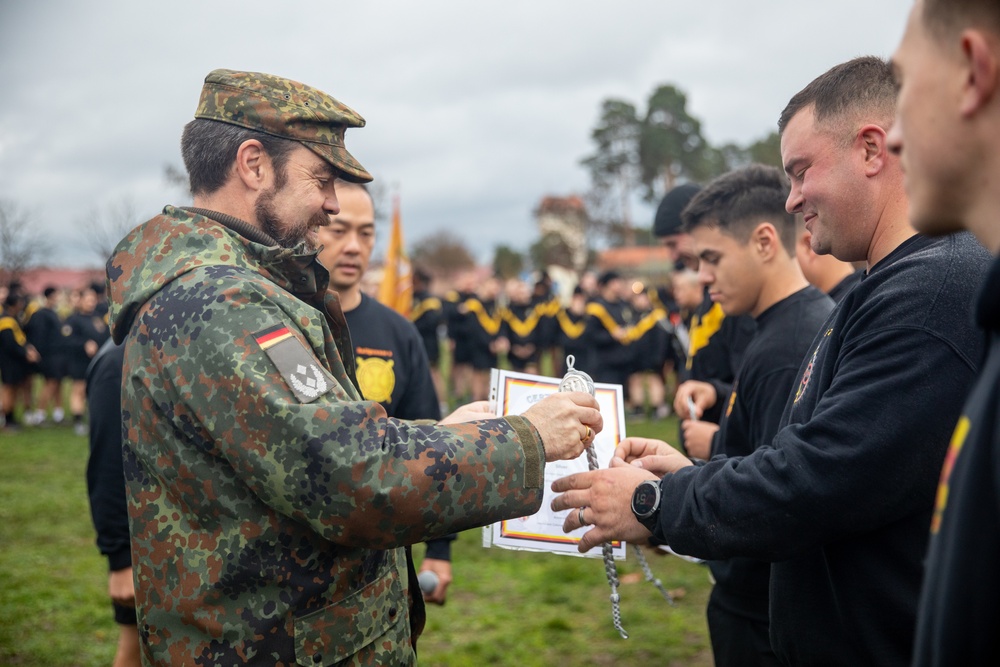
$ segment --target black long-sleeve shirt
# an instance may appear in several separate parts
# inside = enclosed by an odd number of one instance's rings
[[[955,429],[942,473],[920,606],[914,661],[915,667],[1000,664],[1000,571],[997,566],[1000,561],[1000,259],[996,259],[981,290],[977,310],[977,320],[990,338],[988,357]]]
[[[982,355],[982,337],[970,321],[974,297],[990,259],[987,252],[967,233],[936,239],[913,236],[880,261],[831,314],[803,363],[774,441],[747,456],[716,460],[666,476],[662,482],[663,508],[655,535],[683,553],[715,560],[740,556],[771,561],[770,622],[772,647],[783,662],[800,665],[908,665],[912,653],[917,605],[937,480],[947,444]]]
[[[834,302],[815,287],[807,287],[774,304],[756,318],[756,334],[747,347],[720,425],[719,438],[721,453],[726,456],[746,456],[761,446],[769,445],[778,431],[786,400],[798,375],[798,370],[805,356],[812,351],[812,342],[834,308]],[[768,619],[768,596],[770,565],[764,561],[738,557],[728,560],[711,562],[710,566],[719,589],[714,598],[731,612],[764,621]]]
[[[92,520],[97,533],[97,546],[108,559],[110,571],[131,567],[130,538],[122,455],[122,425],[121,392],[124,347],[116,345],[110,339],[100,349],[89,366],[87,376],[87,395],[90,414],[90,453],[86,475]]]

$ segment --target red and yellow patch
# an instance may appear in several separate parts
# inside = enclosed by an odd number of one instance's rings
[[[259,346],[265,350],[282,341],[294,335],[287,326],[279,324],[254,334],[255,339]]]
[[[296,398],[303,403],[309,403],[331,390],[337,383],[324,366],[287,325],[278,324],[254,333],[253,338],[260,348],[270,359]]]
[[[936,498],[936,504],[931,529],[932,534],[938,532],[947,503],[950,485],[950,479],[955,463],[964,443],[971,425],[968,417],[962,416],[959,420],[954,431],[945,460],[943,465]]]

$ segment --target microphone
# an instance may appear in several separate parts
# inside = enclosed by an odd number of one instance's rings
[[[424,595],[430,595],[435,591],[439,583],[439,578],[437,574],[429,569],[424,571],[420,572],[417,578],[419,587]]]

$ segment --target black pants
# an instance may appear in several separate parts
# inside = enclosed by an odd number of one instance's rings
[[[716,667],[780,667],[780,663],[771,648],[769,638],[769,623],[765,620],[758,620],[730,611],[731,605],[725,605],[725,594],[716,586],[713,590],[707,609],[707,617],[715,663]]]

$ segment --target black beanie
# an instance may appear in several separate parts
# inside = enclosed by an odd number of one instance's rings
[[[654,220],[653,232],[656,237],[663,237],[677,234],[682,232],[682,226],[681,213],[690,201],[700,190],[702,186],[692,183],[686,183],[675,187],[664,196],[657,209]]]

